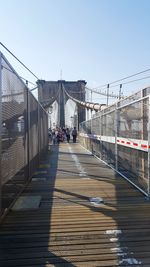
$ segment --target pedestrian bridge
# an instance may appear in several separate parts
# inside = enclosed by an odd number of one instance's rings
[[[28,184],[16,202],[2,222],[0,229],[0,245],[1,249],[0,266],[93,266],[149,266],[150,262],[149,246],[150,244],[150,205],[146,198],[129,183],[113,170],[101,161],[100,161],[78,144],[72,144],[63,143],[58,146],[56,145],[51,146],[48,154],[43,157],[39,166]],[[30,203],[26,202],[25,198],[30,198]]]
[[[45,109],[48,104],[44,108],[35,98],[4,56],[0,53],[0,171],[1,180],[0,187],[1,194],[0,199],[1,220],[0,231],[0,266],[29,266],[131,266],[150,266],[150,256],[149,252],[150,238],[150,205],[149,201],[150,193],[150,123],[149,108],[150,88],[145,88],[130,97],[120,100],[114,104],[102,110],[101,105],[82,101],[69,94],[64,81],[59,81],[59,87],[61,98],[61,105],[65,102],[62,98],[65,94],[83,108],[91,109],[97,111],[91,119],[80,123],[77,143],[67,142],[54,145],[48,142],[48,115]],[[58,116],[63,120],[64,116]],[[52,101],[48,101],[51,106]]]

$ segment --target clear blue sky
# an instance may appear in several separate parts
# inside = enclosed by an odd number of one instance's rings
[[[150,67],[150,0],[28,0],[24,1],[16,0],[3,0],[0,4],[1,13],[0,16],[0,41],[3,43],[16,55],[40,78],[47,80],[56,80],[60,79],[60,73],[62,68],[62,78],[66,80],[72,80],[85,79],[90,87],[95,87],[143,70]],[[14,66],[20,74],[33,81],[36,80],[31,76],[16,64],[4,50],[0,49]],[[131,91],[140,85],[131,83],[130,87],[124,87],[124,92]],[[143,81],[141,85],[150,84],[150,79]]]

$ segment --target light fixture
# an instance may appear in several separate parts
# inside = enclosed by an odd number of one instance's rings
[[[49,108],[48,113],[51,114],[52,114],[53,110],[53,106],[51,105]]]

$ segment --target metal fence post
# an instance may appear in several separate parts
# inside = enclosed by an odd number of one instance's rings
[[[90,148],[93,155],[93,140],[94,139],[90,138]],[[92,109],[91,112],[91,118],[90,127],[91,129],[90,128],[91,136],[93,134],[92,125]]]
[[[117,142],[118,128],[118,112],[117,105],[116,103],[115,110],[115,120],[114,125],[115,123],[114,127],[115,125],[115,168],[117,172],[118,170],[118,149]]]
[[[0,51],[0,216],[2,212],[2,56]]]
[[[90,131],[92,135],[92,111],[91,109],[91,113],[90,126]]]
[[[40,156],[41,146],[41,138],[40,123],[40,106],[38,103],[38,123],[37,121],[38,125],[38,161],[40,164],[40,158],[41,154]]]
[[[147,189],[148,193],[147,191],[149,200],[150,198],[150,95],[149,98],[149,107],[148,114],[149,112],[148,119],[148,187]]]
[[[28,168],[27,166],[28,170],[28,179],[30,179],[31,172],[30,171],[30,93],[28,87],[27,90],[27,156]]]
[[[101,122],[102,115],[100,111],[99,118],[99,132],[100,138],[99,143],[100,141],[99,145],[100,155],[100,159],[102,159],[102,146],[101,142],[102,128],[102,120]]]

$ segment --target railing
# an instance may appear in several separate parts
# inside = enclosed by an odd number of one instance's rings
[[[24,83],[3,55],[0,52],[0,179],[0,189],[2,193],[2,187],[10,181],[15,177],[18,177],[19,183],[25,184],[29,180],[38,164],[41,154],[47,149],[48,139],[48,121],[47,114],[38,101],[37,101]],[[1,192],[0,198],[1,208],[1,212],[3,208],[2,201],[3,195]]]
[[[133,95],[127,98],[122,100],[98,113],[90,120],[80,124],[80,140],[81,144],[102,160],[112,167],[147,196],[150,197],[150,104],[150,88],[148,87]]]

